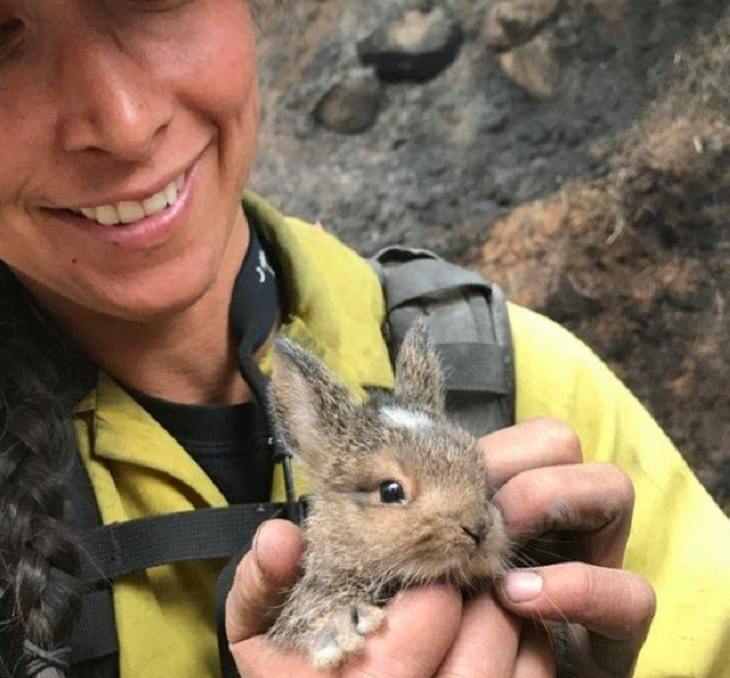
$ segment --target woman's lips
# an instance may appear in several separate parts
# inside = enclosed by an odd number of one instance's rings
[[[198,171],[203,155],[202,153],[185,174],[184,182],[175,202],[156,214],[142,218],[132,223],[126,224],[104,225],[68,209],[55,209],[49,210],[54,216],[98,241],[105,242],[129,250],[144,250],[160,246],[172,237],[186,221],[195,188]]]

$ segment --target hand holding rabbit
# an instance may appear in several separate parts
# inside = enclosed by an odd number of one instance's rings
[[[485,469],[478,490],[487,518],[447,528],[472,540],[462,542],[467,563],[493,530],[488,554],[473,571],[461,561],[444,567],[433,564],[425,579],[441,577],[463,585],[475,579],[499,575],[508,545],[504,532],[527,539],[552,529],[587,530],[575,557],[604,567],[595,567],[574,563],[557,565],[534,572],[509,574],[497,591],[504,606],[523,616],[575,621],[585,625],[571,635],[577,654],[593,658],[580,675],[589,676],[605,670],[616,676],[627,676],[647,630],[653,608],[651,589],[639,578],[613,568],[620,566],[631,514],[630,484],[611,466],[580,465],[580,447],[564,426],[554,421],[527,423],[482,439],[481,446],[457,445],[464,458],[477,448],[482,456],[468,460],[472,469],[484,464],[484,451],[489,459],[489,481]],[[488,591],[465,603],[447,585],[439,584],[407,592],[387,606],[388,622],[369,639],[361,656],[352,658],[335,675],[424,676],[441,675],[542,676],[555,675],[546,638],[502,609]],[[305,602],[304,613],[290,608],[288,622],[305,623],[282,641],[281,627],[268,637],[259,635],[271,621],[270,610],[282,602],[280,591],[292,582],[303,543],[294,526],[266,525],[254,549],[243,561],[228,604],[228,631],[233,653],[245,675],[333,675],[331,671],[318,674],[300,653],[281,649],[282,643],[331,653],[339,647],[341,628],[358,633],[357,644],[362,646],[367,629],[358,630],[360,600],[355,603],[355,614],[341,615],[336,595],[313,606],[308,596],[313,582],[303,580],[305,597],[288,596],[289,602]],[[313,453],[326,451],[317,414],[334,409],[340,413],[330,421],[330,433],[349,432],[353,468],[357,451],[373,450],[373,437],[382,444],[389,435],[382,432],[383,423],[405,428],[406,440],[439,417],[438,380],[424,390],[423,376],[434,371],[427,368],[416,371],[417,392],[430,394],[422,404],[428,424],[401,403],[373,402],[376,419],[353,436],[354,407],[344,391],[331,391],[332,384],[318,384],[315,391],[329,393],[328,400],[315,402],[315,407],[284,419],[321,436],[312,447]],[[400,477],[404,459],[393,465],[392,443],[383,468],[347,492],[360,494],[360,510],[377,508],[373,502],[382,501],[382,474],[399,479],[407,497],[421,498],[414,490],[413,473]],[[528,582],[544,584],[530,602],[517,602],[506,594],[515,592],[513,577],[526,577]],[[312,404],[312,393],[303,392],[307,380],[299,378],[277,397],[277,406],[289,400]],[[329,521],[342,515],[351,539],[354,528],[363,528],[353,521],[351,496],[329,508]],[[333,561],[329,559],[305,562],[305,570],[316,573]],[[339,465],[345,464],[343,475],[333,463],[328,481],[353,472],[340,456]],[[345,610],[352,610],[352,593],[363,594],[362,585],[346,590]],[[405,381],[395,395],[411,397],[413,390]],[[370,569],[374,566],[367,545],[360,553]],[[323,469],[335,455],[315,460],[316,468]],[[396,582],[419,580],[401,572],[394,578]],[[356,647],[345,647],[332,663],[337,663]],[[452,556],[454,549],[441,544],[441,562],[445,551]],[[400,436],[396,449],[409,445]],[[444,505],[443,495],[431,507]],[[345,557],[348,569],[352,570],[352,558]],[[301,439],[288,442],[301,448]],[[387,586],[375,593],[386,596]],[[455,493],[457,497],[469,493],[461,489]],[[328,614],[335,611],[334,626]],[[431,557],[428,547],[421,555]],[[418,536],[420,527],[409,530]],[[501,487],[492,498],[492,488]]]
[[[446,418],[442,370],[424,325],[418,323],[406,334],[397,358],[395,386],[392,393],[374,393],[363,405],[354,401],[343,384],[316,357],[290,341],[278,340],[270,389],[274,423],[281,440],[303,464],[316,485],[305,525],[307,547],[301,575],[287,598],[269,634],[280,647],[306,650],[316,667],[336,666],[364,647],[364,637],[380,628],[385,615],[383,605],[396,593],[416,584],[445,582],[476,592],[505,571],[511,546],[499,511],[491,501],[493,491],[484,457],[475,438]]]

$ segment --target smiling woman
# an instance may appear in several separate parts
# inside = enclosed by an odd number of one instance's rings
[[[323,231],[282,215],[245,189],[254,157],[260,119],[253,21],[249,4],[235,0],[0,0],[0,573],[0,677],[138,678],[219,676],[219,646],[245,676],[319,676],[300,654],[279,651],[266,640],[265,632],[296,575],[303,545],[297,528],[283,520],[268,523],[238,566],[228,601],[225,634],[216,635],[212,600],[222,565],[220,559],[166,558],[107,577],[93,568],[102,561],[115,565],[137,551],[138,541],[118,542],[88,567],[89,554],[74,534],[100,525],[144,525],[161,514],[212,515],[197,510],[283,498],[264,386],[274,334],[283,335],[321,357],[354,399],[364,399],[370,389],[393,389],[393,371],[382,329],[386,320],[385,292],[367,262]],[[662,583],[661,633],[650,636],[642,676],[689,675],[666,659],[672,653],[704,658],[707,669],[691,673],[715,678],[723,664],[723,618],[705,607],[697,619],[685,614],[699,595],[715,602],[704,583],[727,581],[730,557],[724,548],[727,526],[652,419],[600,361],[572,336],[534,313],[501,302],[496,287],[482,285],[504,331],[498,345],[483,346],[502,358],[468,369],[502,376],[496,396],[516,400],[503,419],[521,422],[479,440],[496,488],[491,499],[516,545],[558,530],[566,535],[566,562],[513,573],[468,600],[444,583],[405,593],[388,605],[388,625],[363,643],[363,654],[344,666],[341,676],[384,675],[405,678],[492,673],[497,678],[547,678],[556,672],[548,637],[526,620],[534,618],[572,622],[566,650],[582,678],[630,676],[653,620],[654,592],[645,575]],[[391,423],[421,431],[419,416],[393,408],[383,414]],[[447,343],[461,347],[470,326],[449,317]],[[351,418],[342,417],[339,432],[360,451]],[[218,531],[204,530],[187,541],[218,545]],[[628,542],[634,504],[634,482],[640,485],[633,541]],[[380,490],[384,504],[400,495],[392,482]],[[655,513],[664,506],[664,530],[657,530]],[[352,638],[352,611],[341,616]],[[640,575],[622,569],[625,554]],[[508,345],[514,341],[515,375]]]
[[[247,242],[238,199],[252,163],[258,120],[258,103],[252,26],[245,4],[178,1],[164,2],[78,3],[11,4],[8,55],[0,70],[3,93],[0,116],[7,155],[0,176],[0,253],[26,285],[68,322],[96,323],[99,315],[125,319],[147,317],[189,304],[205,294],[210,302],[215,298],[214,282],[221,266],[237,267]],[[169,206],[154,215],[162,191]],[[179,199],[172,200],[177,183],[183,184]]]
[[[146,388],[153,381],[165,383],[164,370],[172,370],[176,400],[244,400],[248,391],[237,372],[228,337],[228,298],[250,237],[239,199],[253,159],[259,117],[253,27],[246,4],[238,0],[169,0],[128,2],[0,0],[0,197],[3,338],[0,365],[4,385],[2,451],[0,455],[0,550],[4,555],[0,575],[3,619],[17,619],[27,641],[41,648],[54,649],[68,625],[73,586],[57,572],[71,572],[77,557],[62,524],[61,475],[75,446],[68,430],[69,398],[84,371],[62,359],[68,356],[67,332],[88,357],[137,388],[165,395],[165,389]],[[177,338],[176,358],[150,366],[141,345],[154,333],[160,342],[174,332]],[[7,670],[15,675],[19,654],[8,646],[0,655]],[[63,328],[63,335],[49,322],[37,323],[36,302]],[[207,366],[195,366],[190,356],[203,349]],[[134,355],[139,359],[139,370],[126,370]],[[174,329],[164,319],[175,316]]]

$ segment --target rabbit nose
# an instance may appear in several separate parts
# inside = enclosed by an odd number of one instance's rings
[[[462,530],[473,539],[476,545],[479,546],[484,540],[486,536],[487,530],[487,525],[485,520],[475,526],[471,527],[462,526]]]

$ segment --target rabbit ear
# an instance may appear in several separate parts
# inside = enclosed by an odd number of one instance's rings
[[[406,333],[396,360],[396,373],[395,396],[433,414],[443,414],[445,409],[444,380],[440,361],[430,340],[426,324],[419,319]]]
[[[278,434],[284,443],[308,468],[315,475],[326,477],[336,468],[339,450],[341,450],[347,429],[358,408],[343,383],[313,355],[288,339],[276,339],[272,373],[269,389],[273,420]]]

